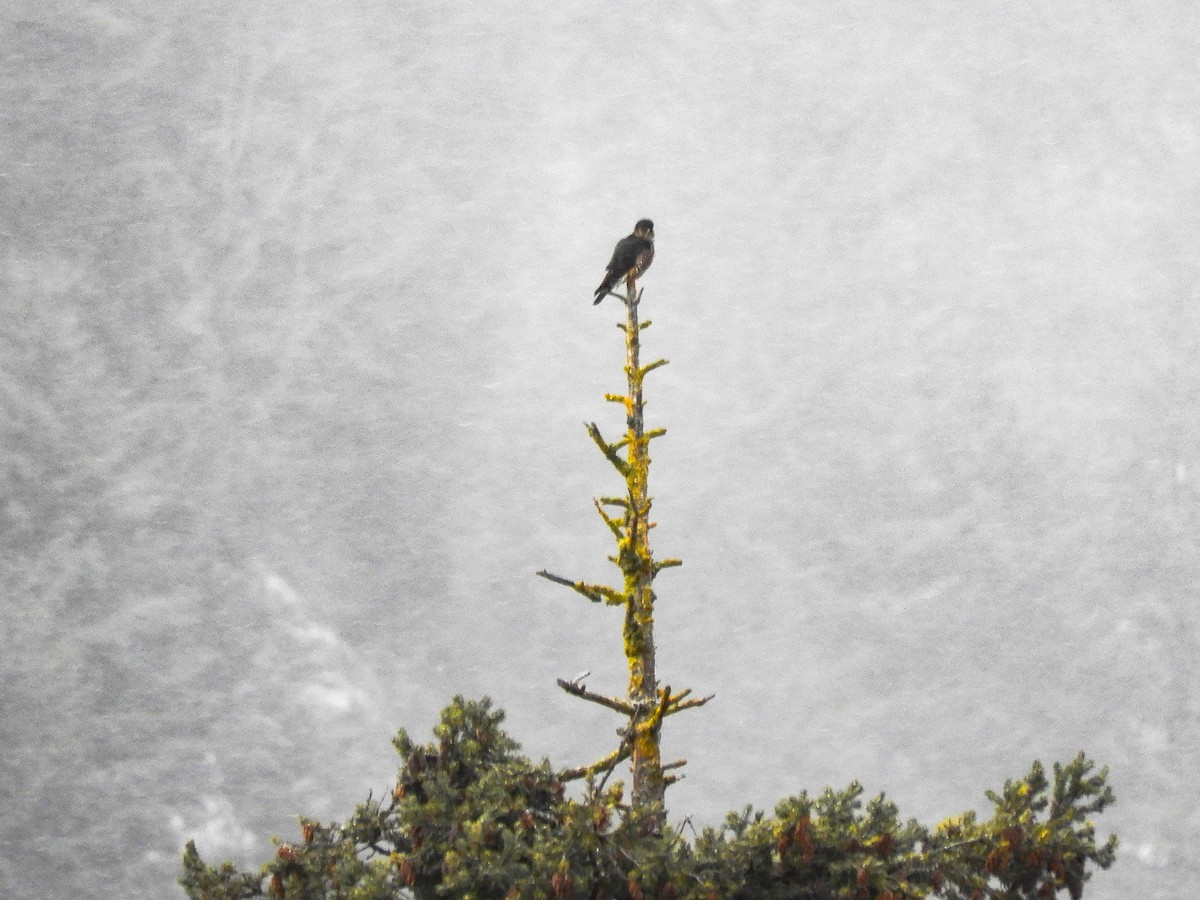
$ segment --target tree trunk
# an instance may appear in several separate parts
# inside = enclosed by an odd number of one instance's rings
[[[624,640],[629,672],[628,699],[634,710],[630,725],[633,806],[661,819],[664,814],[665,785],[661,760],[660,737],[662,714],[655,672],[655,653],[653,607],[655,597],[652,586],[655,570],[649,540],[651,498],[648,493],[649,440],[645,437],[642,388],[643,374],[640,367],[640,325],[638,315],[639,295],[633,278],[627,280],[626,363],[628,390],[626,397],[627,428],[628,504],[625,533],[629,546],[629,565],[625,566],[627,603],[624,630]]]

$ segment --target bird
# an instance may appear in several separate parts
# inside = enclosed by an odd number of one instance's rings
[[[636,224],[632,233],[618,242],[606,270],[604,278],[594,294],[594,305],[601,302],[621,280],[632,280],[640,276],[649,268],[654,256],[654,225],[650,219],[641,219]]]

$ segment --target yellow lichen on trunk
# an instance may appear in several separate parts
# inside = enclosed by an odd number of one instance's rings
[[[594,602],[625,606],[622,641],[629,674],[626,698],[609,697],[588,691],[580,679],[557,682],[567,692],[628,716],[621,746],[594,764],[565,771],[564,777],[583,777],[610,769],[628,758],[632,768],[631,805],[643,818],[643,825],[658,829],[665,824],[664,788],[679,776],[664,776],[664,769],[677,769],[685,763],[681,759],[664,767],[661,757],[660,733],[665,716],[705,704],[709,698],[687,699],[690,691],[672,695],[669,689],[659,689],[655,669],[654,605],[656,598],[652,585],[659,570],[681,565],[680,559],[668,558],[655,562],[649,539],[652,501],[649,493],[650,441],[666,433],[661,427],[647,431],[644,426],[643,382],[646,375],[668,362],[662,358],[644,367],[640,363],[640,333],[650,324],[638,322],[639,293],[633,279],[626,280],[626,322],[618,324],[626,340],[625,374],[628,386],[624,394],[605,393],[605,400],[624,406],[627,433],[618,441],[608,443],[594,422],[586,425],[589,436],[625,482],[625,495],[596,498],[594,507],[616,541],[616,554],[608,557],[622,572],[623,579],[620,588],[567,579],[541,570],[538,575],[573,589]]]
[[[633,279],[628,279],[627,290],[625,336],[628,389],[625,399],[627,425],[626,446],[626,478],[628,497],[625,533],[629,552],[621,554],[627,601],[624,632],[624,641],[629,673],[628,698],[635,712],[631,723],[633,784],[632,797],[634,805],[648,810],[663,807],[664,791],[660,743],[661,715],[656,714],[658,693],[655,672],[654,617],[652,584],[656,571],[649,542],[651,500],[648,493],[649,441],[644,432],[643,379],[648,370],[640,366],[640,329],[638,321],[639,296]]]

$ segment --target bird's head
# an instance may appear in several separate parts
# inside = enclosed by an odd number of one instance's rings
[[[648,219],[642,219],[635,224],[634,235],[651,240],[654,238],[654,226],[652,221]]]

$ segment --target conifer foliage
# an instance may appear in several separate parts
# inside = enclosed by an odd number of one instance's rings
[[[532,763],[500,726],[504,716],[488,702],[455,698],[434,730],[432,743],[416,744],[402,729],[394,741],[402,762],[395,787],[381,799],[368,798],[345,823],[322,824],[302,818],[296,840],[279,844],[274,858],[255,875],[202,862],[193,842],[185,850],[181,883],[191,900],[236,900],[264,896],[301,900],[427,898],[611,898],[615,900],[849,898],[864,900],[939,897],[955,900],[1047,900],[1063,892],[1078,900],[1091,867],[1107,868],[1113,862],[1116,838],[1098,844],[1090,817],[1113,801],[1106,779],[1082,754],[1048,774],[1036,762],[1028,775],[987,794],[995,809],[986,821],[969,812],[931,829],[900,818],[897,808],[882,795],[865,802],[860,784],[810,797],[804,793],[779,802],[772,817],[747,808],[689,842],[681,832],[659,829],[625,802],[622,787],[589,778],[579,798],[567,796],[562,778],[546,762]]]
[[[301,820],[298,837],[278,844],[275,856],[254,874],[204,863],[192,841],[186,846],[180,883],[191,900],[236,900],[264,896],[297,900],[384,900],[440,898],[571,900],[917,900],[1047,900],[1064,895],[1079,900],[1093,871],[1112,865],[1118,839],[1098,841],[1092,819],[1114,801],[1106,774],[1082,753],[1049,773],[1036,761],[1027,775],[986,794],[993,808],[988,819],[969,811],[932,828],[904,819],[883,794],[865,801],[862,785],[785,798],[770,816],[749,807],[728,815],[722,826],[690,834],[668,827],[663,793],[679,763],[662,763],[658,737],[667,716],[707,701],[657,685],[654,666],[653,579],[678,559],[655,560],[650,546],[649,445],[664,431],[643,429],[643,378],[666,360],[640,366],[640,295],[632,281],[626,284],[626,393],[606,396],[626,409],[625,438],[610,444],[592,422],[587,432],[626,483],[622,495],[597,499],[596,508],[617,542],[612,560],[624,577],[618,588],[538,573],[597,602],[625,606],[623,642],[630,675],[625,698],[591,693],[579,679],[558,682],[563,689],[626,717],[620,745],[595,763],[563,770],[527,759],[501,727],[504,715],[487,700],[456,698],[443,712],[430,743],[418,744],[402,729],[393,741],[401,762],[395,785],[379,799],[369,796],[344,823]],[[627,759],[633,764],[630,797],[612,774]]]

